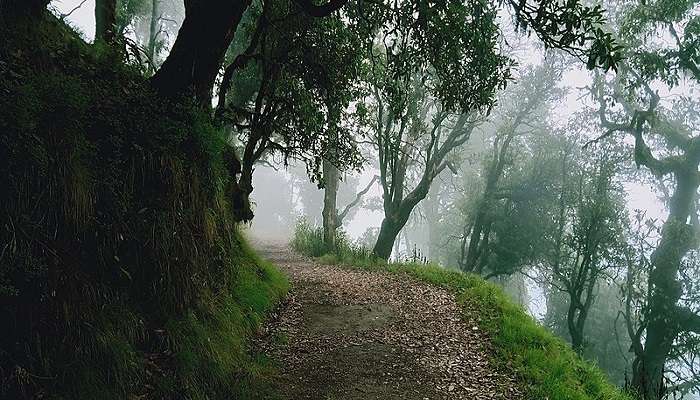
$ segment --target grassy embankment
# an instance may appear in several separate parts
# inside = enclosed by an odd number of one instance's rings
[[[267,363],[248,354],[246,340],[287,289],[286,279],[271,265],[258,258],[239,235],[228,205],[229,173],[224,161],[225,137],[208,116],[189,104],[166,101],[151,91],[139,64],[124,56],[121,43],[114,49],[88,44],[62,22],[48,14],[0,21],[0,240],[0,398],[85,399],[230,399],[261,398]]]
[[[370,270],[386,271],[399,274],[407,274],[420,280],[449,289],[454,292],[465,313],[477,317],[482,329],[488,332],[493,342],[495,351],[494,360],[501,367],[515,370],[527,399],[540,400],[544,399],[559,400],[630,400],[630,397],[608,382],[602,370],[576,355],[567,343],[549,332],[532,318],[518,305],[511,301],[499,287],[477,276],[437,266],[412,263],[389,263],[373,258],[367,249],[351,243],[340,234],[336,241],[338,245],[336,251],[329,251],[324,247],[322,230],[302,223],[297,226],[291,245],[296,251],[315,258],[321,263],[345,265]]]

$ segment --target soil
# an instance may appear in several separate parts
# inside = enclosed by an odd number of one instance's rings
[[[476,326],[477,316],[465,315],[449,291],[420,282],[405,275],[356,270],[338,266],[322,265],[292,252],[283,244],[257,244],[261,254],[284,271],[292,282],[292,290],[275,318],[267,323],[256,343],[256,349],[274,362],[278,369],[273,385],[283,399],[353,400],[444,399],[520,399],[521,395],[512,373],[497,370],[490,361],[491,347],[487,336]]]

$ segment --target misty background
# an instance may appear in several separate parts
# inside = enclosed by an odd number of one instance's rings
[[[391,257],[395,260],[408,259],[418,253],[427,260],[451,268],[458,268],[459,241],[464,238],[462,223],[474,208],[483,189],[488,163],[501,128],[518,102],[528,95],[527,82],[537,82],[536,88],[547,87],[549,97],[533,108],[532,120],[523,125],[515,136],[523,154],[536,154],[538,143],[527,130],[546,120],[546,130],[572,136],[578,147],[603,135],[604,131],[596,124],[598,101],[591,93],[593,82],[600,77],[565,55],[544,50],[537,40],[511,31],[508,15],[502,15],[504,39],[502,45],[504,52],[517,61],[515,80],[499,93],[497,105],[474,129],[471,138],[462,148],[453,168],[447,168],[437,176],[425,201],[419,204],[398,236]],[[252,236],[289,241],[301,219],[312,226],[321,226],[324,192],[317,182],[311,182],[305,163],[278,159],[270,155],[256,166],[251,197],[255,216],[248,228]],[[587,333],[590,341],[584,353],[599,364],[617,384],[622,386],[630,379],[632,357],[619,312],[625,306],[616,289],[624,279],[625,267],[605,272],[595,290],[597,297]],[[661,226],[667,218],[669,184],[660,183],[645,167],[638,168],[629,155],[635,140],[625,136],[612,151],[603,141],[588,147],[580,162],[581,168],[590,167],[586,162],[607,152],[623,154],[611,185],[618,185],[626,219]],[[337,204],[340,210],[354,200],[362,189],[368,187],[357,206],[351,209],[341,229],[350,241],[370,248],[374,245],[384,216],[382,208],[382,188],[374,178],[381,173],[371,142],[360,140],[358,145],[367,163],[361,171],[341,171]],[[533,316],[564,338],[571,339],[564,324],[559,319],[563,313],[553,301],[563,295],[552,290],[553,283],[542,277],[540,266],[533,264],[519,269],[511,275],[495,275],[492,279],[505,287],[510,295],[526,307]],[[675,368],[669,379],[685,387],[678,396],[688,399],[697,398],[699,364],[695,353],[697,337],[692,336],[674,364]],[[90,41],[94,36],[94,1],[56,0],[51,3],[55,13],[61,15]],[[184,11],[172,2],[164,2],[159,54],[166,55],[184,18]],[[661,103],[670,109],[681,106],[674,102],[679,99],[696,97],[697,84],[689,78],[670,88],[660,83],[652,83],[652,89],[659,93]],[[137,21],[127,30],[127,36],[138,42],[138,29],[145,29],[145,23]],[[512,159],[513,180],[518,171],[524,171],[529,160]],[[654,39],[661,43],[673,43],[669,35],[661,35]],[[658,243],[659,234],[650,234],[645,240]]]

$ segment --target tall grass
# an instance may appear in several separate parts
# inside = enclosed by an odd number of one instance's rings
[[[462,306],[465,318],[472,322],[476,321],[491,338],[494,345],[493,361],[502,369],[515,372],[527,400],[632,400],[629,396],[608,382],[602,370],[577,355],[566,342],[549,332],[525,312],[522,307],[511,301],[501,288],[484,280],[478,276],[444,268],[437,265],[412,262],[388,263],[372,258],[369,252],[358,245],[340,248],[337,254],[323,249],[322,231],[303,222],[297,226],[292,244],[294,249],[303,254],[318,257],[319,262],[331,264],[342,264],[357,268],[408,275],[425,282],[442,287],[454,292],[458,303]]]
[[[303,218],[297,222],[290,244],[293,249],[302,254],[312,257],[323,257],[327,261],[335,260],[340,263],[344,262],[363,263],[369,265],[382,262],[383,261],[373,256],[371,251],[365,247],[350,240],[342,230],[336,231],[335,246],[331,248],[325,244],[324,239],[323,228],[311,225]]]

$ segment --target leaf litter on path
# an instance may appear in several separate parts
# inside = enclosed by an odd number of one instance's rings
[[[354,400],[443,399],[447,400],[518,399],[522,398],[513,374],[497,370],[490,360],[489,338],[477,327],[475,316],[465,318],[452,293],[401,274],[350,269],[339,266],[322,265],[295,254],[280,244],[263,244],[260,249],[262,255],[277,265],[288,275],[293,288],[279,315],[263,327],[265,333],[257,340],[256,347],[279,367],[275,382],[276,390],[287,399],[335,399]]]

